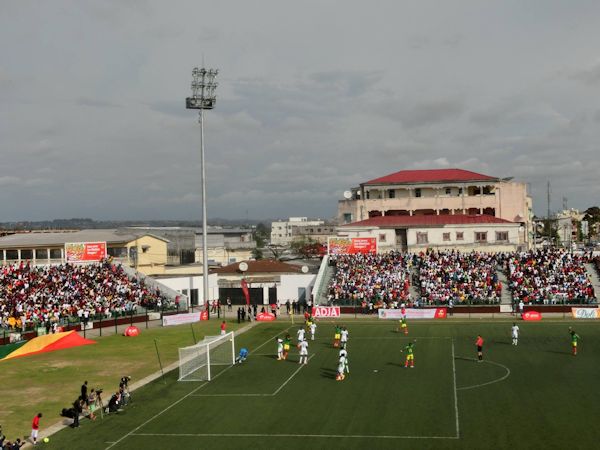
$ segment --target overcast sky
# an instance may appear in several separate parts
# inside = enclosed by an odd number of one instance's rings
[[[552,181],[552,210],[559,210],[566,196],[570,207],[582,209],[600,204],[600,1],[586,1],[456,1],[284,1],[124,1],[58,1],[0,0],[0,221],[80,217],[99,219],[197,219],[202,217],[198,113],[185,109],[184,98],[190,95],[191,69],[203,65],[219,69],[216,109],[205,113],[208,217],[261,219],[294,216],[333,217],[343,192],[359,183],[404,169],[459,168],[528,182],[537,214],[546,214],[546,181]]]

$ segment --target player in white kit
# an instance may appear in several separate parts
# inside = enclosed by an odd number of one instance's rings
[[[310,326],[311,340],[314,340],[315,338],[315,334],[317,326],[315,322],[311,322]]]
[[[519,326],[514,323],[511,329],[512,341],[512,345],[518,345],[519,330]]]
[[[277,360],[283,360],[283,339],[279,338],[277,338]]]
[[[347,327],[343,327],[341,331],[341,338],[340,340],[342,348],[345,348],[347,344],[348,340],[349,331],[345,328]]]
[[[298,347],[300,351],[300,355],[299,364],[307,364],[308,358],[308,341],[304,340],[302,340],[298,345]]]
[[[305,336],[305,330],[304,328],[300,328],[299,330],[298,328],[297,335],[298,343],[302,342],[304,340]]]

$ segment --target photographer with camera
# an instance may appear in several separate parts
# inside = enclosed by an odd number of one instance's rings
[[[124,376],[120,378],[119,388],[122,399],[122,403],[124,406],[128,404],[131,400],[131,395],[129,389],[128,384],[131,379],[131,376]]]

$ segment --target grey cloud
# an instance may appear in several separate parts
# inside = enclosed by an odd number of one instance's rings
[[[408,105],[400,99],[389,100],[383,101],[379,104],[374,105],[375,111],[393,120],[401,122],[404,127],[409,128],[414,128],[425,127],[439,123],[446,120],[459,118],[465,112],[465,106],[463,100],[456,98],[446,98],[444,99],[439,99],[418,101]]]
[[[589,86],[595,86],[600,84],[600,63],[598,63],[593,66],[583,69],[573,73],[570,78],[577,81]]]

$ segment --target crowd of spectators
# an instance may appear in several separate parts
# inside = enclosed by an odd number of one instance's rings
[[[410,300],[409,282],[412,260],[409,255],[398,252],[391,252],[382,254],[331,255],[330,264],[335,266],[335,271],[328,288],[328,297],[329,303],[334,305],[342,303],[344,300],[364,305],[369,303],[369,309],[382,306],[395,307],[399,304],[406,303]]]
[[[504,255],[478,252],[462,253],[455,251],[429,251],[416,256],[416,262],[415,285],[419,288],[422,305],[457,305],[465,303],[472,304],[492,304],[499,303],[502,291],[502,284],[498,277],[497,271],[501,266]]]
[[[129,277],[122,267],[106,260],[99,263],[83,265],[64,264],[60,265],[34,266],[27,263],[0,266],[0,326],[9,329],[22,330],[40,326],[55,330],[59,325],[77,321],[85,322],[97,318],[108,318],[135,313],[138,307],[153,309],[168,307],[171,301],[157,289],[146,286],[143,280]]]
[[[526,304],[547,304],[570,303],[577,304],[595,302],[595,297],[593,285],[583,263],[589,262],[589,256],[582,254],[575,254],[563,249],[544,249],[540,250],[511,254],[508,258],[507,263],[509,275],[510,288],[514,302],[522,301]]]
[[[503,286],[499,276],[502,271],[506,275],[513,302],[528,304],[590,303],[596,301],[593,285],[584,263],[594,263],[600,275],[600,258],[592,258],[591,254],[572,253],[564,249],[544,249],[529,252],[493,253],[476,252],[462,253],[458,251],[429,251],[414,255],[396,252],[381,254],[333,255],[330,262],[335,268],[327,293],[329,304],[347,304],[368,305],[370,309],[380,307],[397,307],[404,302],[409,306],[477,304],[498,304],[501,299]],[[414,268],[412,281],[418,293],[416,298],[410,299],[409,280],[412,268]]]

